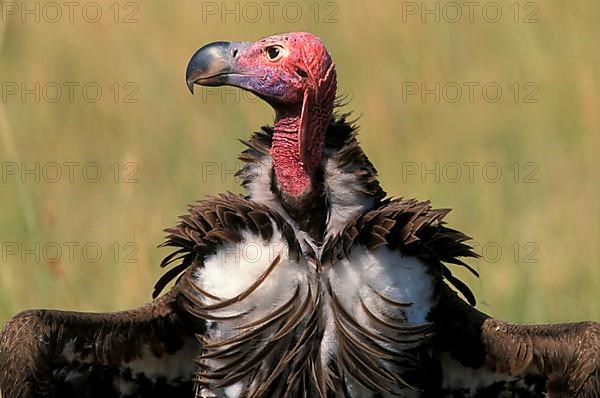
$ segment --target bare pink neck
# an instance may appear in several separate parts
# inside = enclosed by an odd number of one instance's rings
[[[311,174],[315,170],[306,170],[300,155],[299,137],[300,123],[300,111],[279,112],[275,122],[273,140],[271,150],[271,154],[273,161],[273,165],[278,182],[282,191],[287,194],[297,197],[310,190],[311,186]]]

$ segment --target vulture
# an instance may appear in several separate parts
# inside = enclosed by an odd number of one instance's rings
[[[462,259],[476,256],[468,242],[468,236],[444,224],[448,209],[433,209],[428,202],[388,197],[378,180],[376,171],[357,142],[355,124],[337,110],[335,64],[321,41],[310,33],[295,32],[271,36],[255,42],[214,42],[195,52],[186,71],[187,87],[231,85],[252,92],[272,106],[275,112],[274,127],[264,127],[249,139],[240,158],[244,164],[239,174],[247,195],[225,193],[195,203],[168,234],[164,245],[173,248],[161,265],[168,269],[156,284],[152,303],[129,311],[102,314],[36,310],[22,312],[10,320],[0,334],[0,388],[4,398],[27,397],[368,397],[600,397],[600,324],[592,322],[549,325],[519,325],[496,320],[477,310],[471,289],[452,274],[452,267],[465,267],[475,273]]]

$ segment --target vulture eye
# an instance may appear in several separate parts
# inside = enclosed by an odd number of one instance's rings
[[[271,46],[267,47],[265,51],[267,57],[269,61],[274,62],[278,60],[283,56],[284,52],[282,47],[278,45],[274,45],[276,46]]]

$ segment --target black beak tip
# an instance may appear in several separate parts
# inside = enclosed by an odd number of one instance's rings
[[[195,54],[192,58],[188,64],[185,77],[187,86],[189,91],[194,95],[194,85],[197,83],[198,75],[201,70],[198,64],[198,60],[195,58],[197,54]]]
[[[188,89],[193,96],[194,93],[194,89],[195,81],[192,79],[186,79],[186,84],[188,88]]]

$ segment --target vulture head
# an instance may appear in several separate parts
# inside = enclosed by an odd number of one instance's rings
[[[192,93],[195,84],[206,86],[230,85],[252,92],[272,106],[276,114],[271,152],[276,179],[280,191],[290,199],[301,199],[316,188],[322,161],[325,132],[332,116],[336,91],[336,74],[333,60],[322,42],[314,35],[302,31],[271,36],[254,42],[216,42],[205,45],[194,54],[187,67],[186,82]]]

